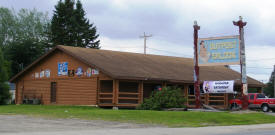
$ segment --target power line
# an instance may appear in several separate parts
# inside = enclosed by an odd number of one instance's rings
[[[149,49],[150,49],[158,51],[170,53],[174,54],[178,54],[184,56],[186,56],[192,58],[194,56],[189,55],[185,55],[181,53],[170,51],[158,49],[153,48],[149,47],[151,48],[147,47]]]
[[[274,68],[264,67],[245,67],[247,68],[251,68],[260,69],[258,68],[265,69],[272,69]],[[233,67],[235,66],[238,66],[239,68],[239,65],[229,65]]]
[[[262,59],[247,59],[250,61],[256,61],[269,60],[275,60],[275,58],[264,58]]]

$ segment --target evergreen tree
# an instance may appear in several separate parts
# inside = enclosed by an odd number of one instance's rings
[[[56,45],[63,45],[74,46],[91,48],[95,48],[99,49],[99,40],[97,40],[98,36],[99,36],[96,32],[96,27],[92,25],[86,17],[85,19],[85,12],[80,1],[78,0],[75,4],[74,0],[65,0],[64,2],[60,0],[56,6],[55,7],[54,15],[53,15],[51,27],[51,39],[53,43],[53,47]]]
[[[272,97],[274,97],[275,99],[274,90],[274,76],[273,78],[274,73],[272,72],[268,83],[265,85],[268,86],[264,88],[264,92],[267,96]]]
[[[9,99],[10,99],[9,87],[7,83],[7,72],[5,66],[5,61],[3,55],[1,47],[0,49],[0,105],[6,104]]]

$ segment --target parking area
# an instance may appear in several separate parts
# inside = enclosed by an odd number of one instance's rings
[[[140,124],[126,123],[114,122],[98,120],[90,120],[68,119],[61,119],[45,118],[35,117],[20,115],[0,115],[0,131],[1,135],[3,134],[18,133],[28,133],[41,132],[45,133],[49,132],[72,131],[90,130],[99,129],[126,129],[141,128],[158,127],[160,126],[148,125]]]
[[[17,115],[0,115],[0,134],[3,135],[141,135],[139,134],[148,135],[183,135],[181,134],[196,135],[198,134],[203,135],[259,135],[257,134],[266,135],[274,135],[275,131],[274,128],[275,124],[244,125],[242,126],[216,126],[208,127],[186,128],[171,128],[155,125],[134,124],[130,123],[125,123],[113,122],[97,120],[90,120],[68,119],[62,119],[42,118],[29,116]],[[270,115],[274,115],[274,113],[270,113]]]

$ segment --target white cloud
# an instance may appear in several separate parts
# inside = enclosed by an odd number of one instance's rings
[[[275,42],[274,38],[275,32],[275,11],[274,9],[275,1],[271,0],[184,0],[114,0],[110,1],[98,0],[82,0],[83,5],[89,19],[97,26],[101,41],[102,49],[143,53],[143,40],[138,37],[145,31],[146,33],[153,34],[153,37],[148,39],[147,43],[148,47],[147,52],[154,54],[187,57],[192,57],[193,53],[193,21],[197,20],[202,29],[199,32],[199,37],[207,37],[233,35],[238,34],[238,28],[232,24],[233,20],[237,21],[239,15],[243,16],[244,20],[248,22],[245,28],[245,36],[247,59],[247,67],[248,75],[260,80],[268,80],[275,61],[267,58],[275,58]],[[16,9],[25,8],[36,8],[42,11],[47,11],[51,14],[54,7],[58,0],[1,0],[0,5],[7,7],[12,7]]]

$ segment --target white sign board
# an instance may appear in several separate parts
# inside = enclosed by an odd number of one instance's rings
[[[204,81],[203,86],[204,93],[233,93],[234,91],[233,92],[234,84],[234,80],[226,80],[224,81]]]

